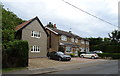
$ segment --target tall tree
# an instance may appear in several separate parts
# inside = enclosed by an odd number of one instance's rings
[[[12,12],[8,10],[4,9],[4,7],[2,7],[2,43],[6,43],[10,41],[13,41],[14,40],[14,36],[15,30],[14,29],[15,27],[25,21],[19,18]]]
[[[110,36],[111,41],[120,43],[120,31],[116,30],[112,31],[114,32],[109,33],[109,38]]]

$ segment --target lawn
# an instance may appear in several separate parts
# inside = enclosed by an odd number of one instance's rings
[[[3,72],[3,73],[8,72],[21,70],[26,69],[26,67],[19,67],[15,68],[6,68],[2,69],[2,71],[0,69],[0,72]]]

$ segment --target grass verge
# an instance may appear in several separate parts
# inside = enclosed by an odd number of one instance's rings
[[[27,69],[26,67],[18,67],[16,68],[6,68],[2,69],[2,71],[0,69],[0,72],[3,72],[3,73],[7,72],[16,71],[20,70]]]

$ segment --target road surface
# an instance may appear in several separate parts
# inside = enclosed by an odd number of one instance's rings
[[[94,65],[94,66],[85,67],[77,69],[70,70],[57,72],[51,73],[49,74],[118,74],[118,61],[116,60],[113,60],[109,61],[103,64]]]

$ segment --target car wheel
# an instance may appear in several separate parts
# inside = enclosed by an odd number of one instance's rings
[[[60,61],[63,59],[59,58],[59,62]]]
[[[84,58],[84,56],[82,55],[79,57]]]
[[[93,57],[92,55],[91,59],[95,59],[94,55]]]

